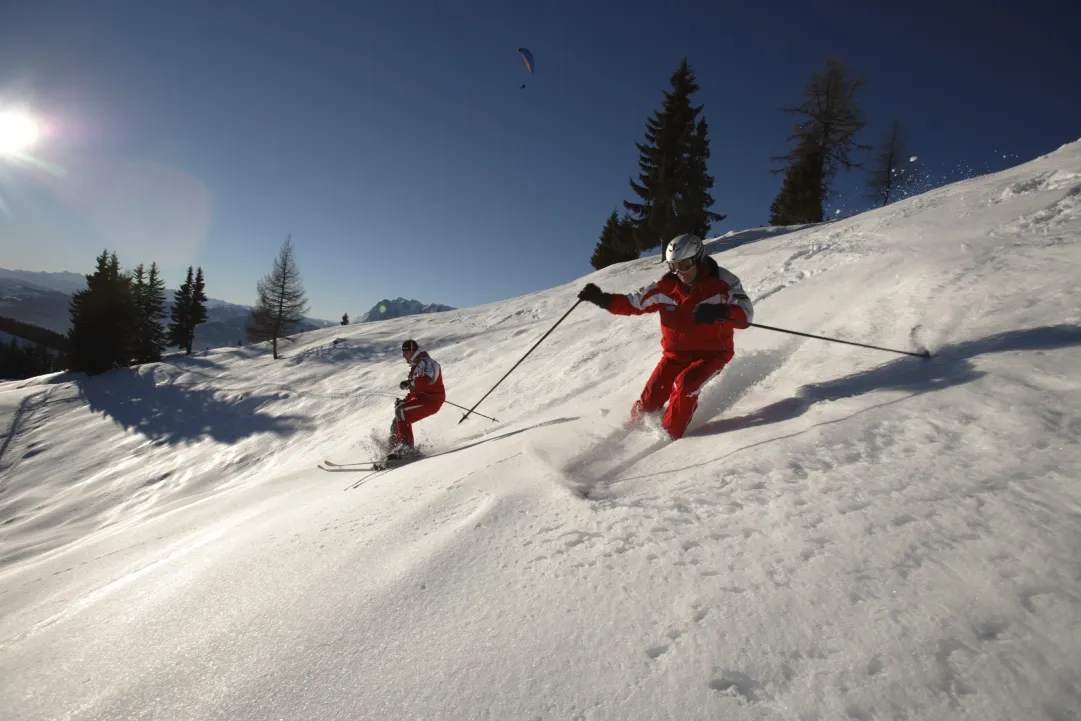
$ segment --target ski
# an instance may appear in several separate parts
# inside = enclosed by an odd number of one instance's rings
[[[416,457],[399,459],[390,459],[383,461],[374,463],[371,467],[374,470],[388,470],[402,466],[423,458],[421,455]]]
[[[329,472],[369,472],[390,470],[420,459],[422,456],[414,458],[377,461],[368,461],[349,464],[338,464],[328,461],[316,465],[320,469]]]
[[[380,461],[369,460],[346,463],[338,463],[328,460],[324,460],[323,465],[332,467],[341,468],[363,465],[370,465],[382,462]]]

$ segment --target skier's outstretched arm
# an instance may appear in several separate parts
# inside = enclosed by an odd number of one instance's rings
[[[663,292],[656,283],[652,283],[629,294],[615,294],[603,292],[600,288],[593,283],[589,283],[578,293],[578,298],[583,301],[592,303],[611,313],[619,315],[637,315],[659,311],[663,305],[676,305],[676,301]]]

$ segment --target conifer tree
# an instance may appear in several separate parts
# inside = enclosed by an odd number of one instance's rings
[[[165,286],[155,261],[147,274],[142,265],[137,266],[133,275],[133,292],[138,316],[135,328],[135,363],[155,362],[160,360],[167,346],[165,329],[162,324],[166,316],[165,305]]]
[[[207,300],[204,290],[205,285],[201,266],[196,273],[189,265],[184,283],[175,291],[173,305],[170,313],[171,321],[168,327],[167,338],[169,345],[184,349],[186,354],[191,356],[196,327],[206,321],[207,316],[205,304]]]
[[[132,354],[132,362],[136,364],[144,362],[146,347],[144,336],[146,326],[143,315],[146,290],[146,272],[143,264],[139,264],[132,270],[130,278],[132,299],[135,309],[136,319],[131,329],[130,343]]]
[[[93,375],[130,364],[133,350],[133,329],[136,323],[137,315],[132,296],[131,278],[122,272],[116,253],[103,252],[98,258],[95,272],[87,276],[87,289],[76,292],[69,303],[71,325],[68,336],[71,369]]]
[[[714,203],[711,192],[715,180],[707,171],[709,152],[708,128],[705,119],[699,117],[703,107],[691,105],[691,95],[700,89],[685,57],[670,79],[671,90],[665,91],[662,109],[654,113],[646,122],[645,142],[635,143],[639,153],[639,173],[637,182],[631,178],[630,185],[639,202],[624,201],[624,206],[631,215],[637,250],[649,250],[682,233],[694,233],[704,238],[708,235],[712,222],[717,222],[726,217],[708,210]]]
[[[174,292],[173,302],[170,311],[170,322],[167,329],[167,340],[169,345],[187,350],[185,354],[190,355],[188,348],[188,343],[190,323],[190,314],[194,285],[194,268],[189,265],[185,281]]]
[[[780,192],[771,205],[769,223],[776,226],[793,225],[823,221],[824,211],[820,177],[821,165],[815,152],[811,151],[791,163],[786,171]]]
[[[617,210],[613,209],[605,224],[593,252],[590,262],[593,268],[599,270],[612,264],[637,259],[639,255],[636,245],[632,223],[628,217],[618,218]]]
[[[190,348],[194,341],[195,331],[198,325],[206,322],[208,317],[206,305],[208,298],[205,293],[205,277],[201,266],[196,269],[196,275],[192,295],[192,302],[190,316],[190,321],[191,325],[188,348],[190,354]]]

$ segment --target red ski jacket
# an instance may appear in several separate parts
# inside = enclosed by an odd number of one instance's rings
[[[411,360],[411,368],[408,379],[413,384],[409,396],[419,395],[420,399],[427,398],[426,394],[445,400],[445,392],[440,365],[430,357],[426,351],[417,351]],[[406,400],[412,400],[408,396]]]
[[[638,315],[655,312],[660,314],[661,344],[665,354],[730,352],[734,350],[733,338],[734,328],[748,328],[744,323],[753,322],[753,305],[737,277],[726,269],[720,267],[712,257],[706,256],[692,285],[685,284],[671,271],[659,280],[630,294],[613,294],[608,312],[619,315]],[[731,322],[696,324],[693,317],[693,309],[700,303],[728,304]]]

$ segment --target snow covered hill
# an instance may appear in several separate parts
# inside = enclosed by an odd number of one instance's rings
[[[450,401],[469,408],[575,304],[575,293],[590,279],[608,291],[629,291],[659,276],[655,257],[610,267],[556,288],[490,305],[308,332],[277,362],[262,348],[229,349],[88,379],[60,376],[0,385],[0,408],[8,432],[0,442],[0,703],[5,719],[330,719],[1075,719],[1081,706],[1081,312],[1076,289],[1081,250],[1081,146],[1079,142],[1011,170],[945,187],[854,218],[804,229],[757,229],[715,239],[709,252],[744,281],[762,324],[899,349],[930,348],[930,360],[754,329],[738,331],[736,359],[705,390],[687,437],[669,444],[647,429],[622,438],[617,430],[659,356],[657,317],[623,318],[580,304],[478,408],[494,422],[449,406],[415,428],[430,457],[373,477],[316,470],[320,460],[361,461],[388,427],[404,365],[397,347],[414,336],[443,364]],[[587,500],[568,487],[595,483]]]

